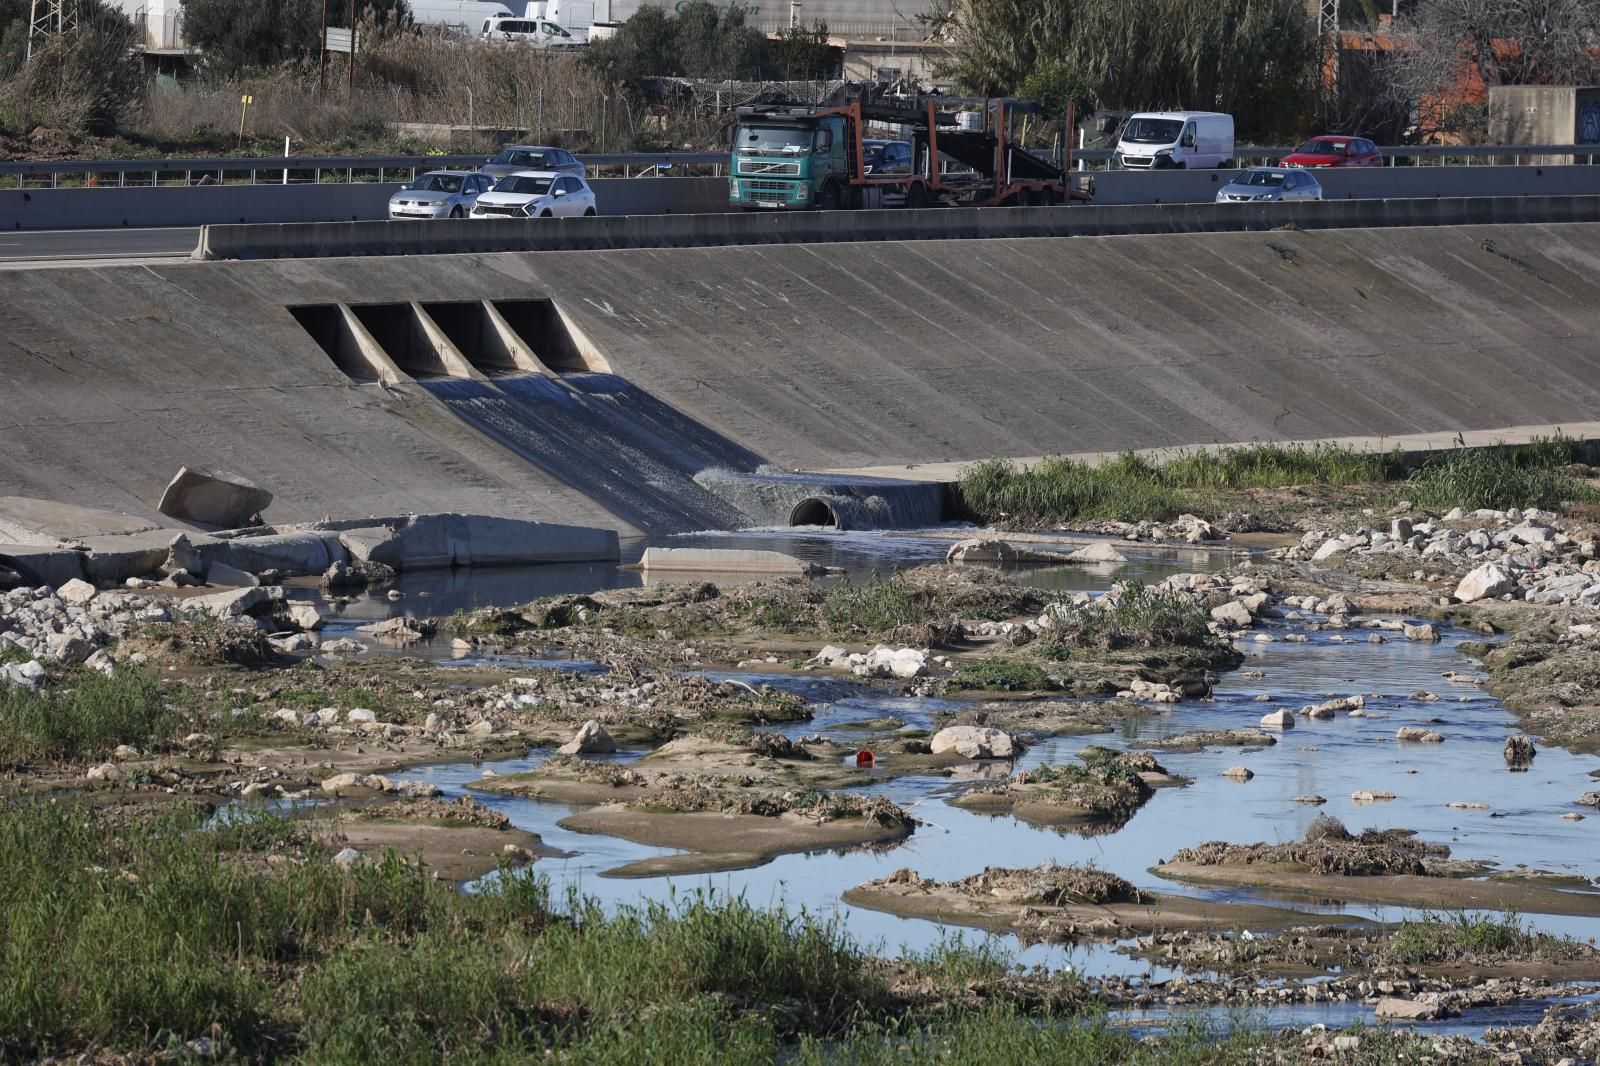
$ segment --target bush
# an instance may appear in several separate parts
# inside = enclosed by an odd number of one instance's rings
[[[92,672],[76,675],[67,686],[31,691],[20,686],[0,684],[0,764],[13,765],[52,761],[83,761],[105,757],[118,745],[148,746],[154,739],[171,739],[184,719],[168,705],[156,683],[147,674],[125,669],[110,678]]]
[[[1566,502],[1593,502],[1600,498],[1600,494],[1561,469],[1575,460],[1577,443],[1561,437],[1539,440],[1529,445],[1514,448],[1462,449],[1429,461],[1411,476],[1406,488],[1411,500],[1420,507],[1441,510],[1460,507],[1466,510],[1524,508],[1557,509]]]
[[[1076,648],[1117,649],[1127,647],[1153,648],[1173,645],[1203,647],[1217,641],[1209,628],[1209,616],[1198,602],[1178,590],[1128,581],[1100,599],[1083,602],[1063,598],[1046,610],[1056,623],[1053,644]],[[1055,657],[1065,657],[1058,651]]]

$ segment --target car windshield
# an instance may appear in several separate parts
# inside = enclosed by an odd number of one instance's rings
[[[420,176],[405,187],[410,191],[421,191],[451,193],[452,194],[460,192],[462,187],[462,176],[452,175],[433,174]]]
[[[548,192],[552,184],[552,179],[547,177],[513,176],[502,179],[495,187],[496,192],[523,194],[542,195]]]
[[[1299,154],[1314,155],[1342,155],[1347,153],[1348,141],[1334,140],[1312,139],[1298,149]]]
[[[867,165],[871,166],[875,166],[882,162],[887,149],[887,145],[869,145],[864,146],[864,160]]]
[[[811,127],[792,127],[742,126],[739,131],[737,142],[739,151],[749,153],[798,154],[808,151],[813,143],[814,131]]]
[[[1182,120],[1141,117],[1130,120],[1120,139],[1126,142],[1148,144],[1168,144],[1176,141],[1183,127]]]
[[[490,163],[522,166],[529,167],[541,167],[546,165],[547,153],[542,151],[533,151],[518,149],[508,149],[501,152],[492,159]]]
[[[1286,178],[1285,173],[1267,170],[1252,170],[1244,173],[1235,180],[1235,184],[1254,186],[1281,186]]]

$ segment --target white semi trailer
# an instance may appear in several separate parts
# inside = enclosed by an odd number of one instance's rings
[[[409,5],[413,22],[420,26],[431,26],[451,29],[475,35],[480,33],[485,20],[491,18],[512,18],[513,13],[509,5],[498,0],[410,0]]]

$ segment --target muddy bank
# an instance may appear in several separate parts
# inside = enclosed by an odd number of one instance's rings
[[[380,860],[387,850],[415,863],[436,879],[459,883],[471,881],[495,869],[520,867],[545,856],[562,854],[544,846],[538,835],[514,827],[505,815],[485,808],[465,797],[455,802],[421,799],[379,803],[337,813],[329,826],[314,831],[317,839],[330,849],[345,854],[345,863]]]
[[[1158,895],[1140,890],[1113,874],[1087,867],[1047,865],[1031,869],[991,868],[969,878],[944,882],[925,879],[908,868],[846,891],[845,902],[900,915],[1018,935],[1021,939],[1071,942],[1086,939],[1121,939],[1162,931],[1236,928],[1281,929],[1303,923],[1305,915],[1288,909],[1264,905],[1220,902],[1173,894]],[[1364,925],[1366,920],[1352,917],[1347,924]]]
[[[1121,827],[1161,787],[1181,786],[1187,780],[1170,774],[1147,752],[1118,753],[1093,747],[1080,755],[1080,763],[1035,766],[1002,781],[977,785],[949,801],[955,805],[981,813],[1006,814],[1032,824],[1050,826],[1078,825],[1091,832],[1112,832]]]

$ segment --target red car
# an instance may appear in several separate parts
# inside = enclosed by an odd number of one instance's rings
[[[1372,141],[1357,137],[1327,135],[1313,138],[1282,159],[1280,165],[1286,167],[1377,167],[1383,165],[1382,154]]]

